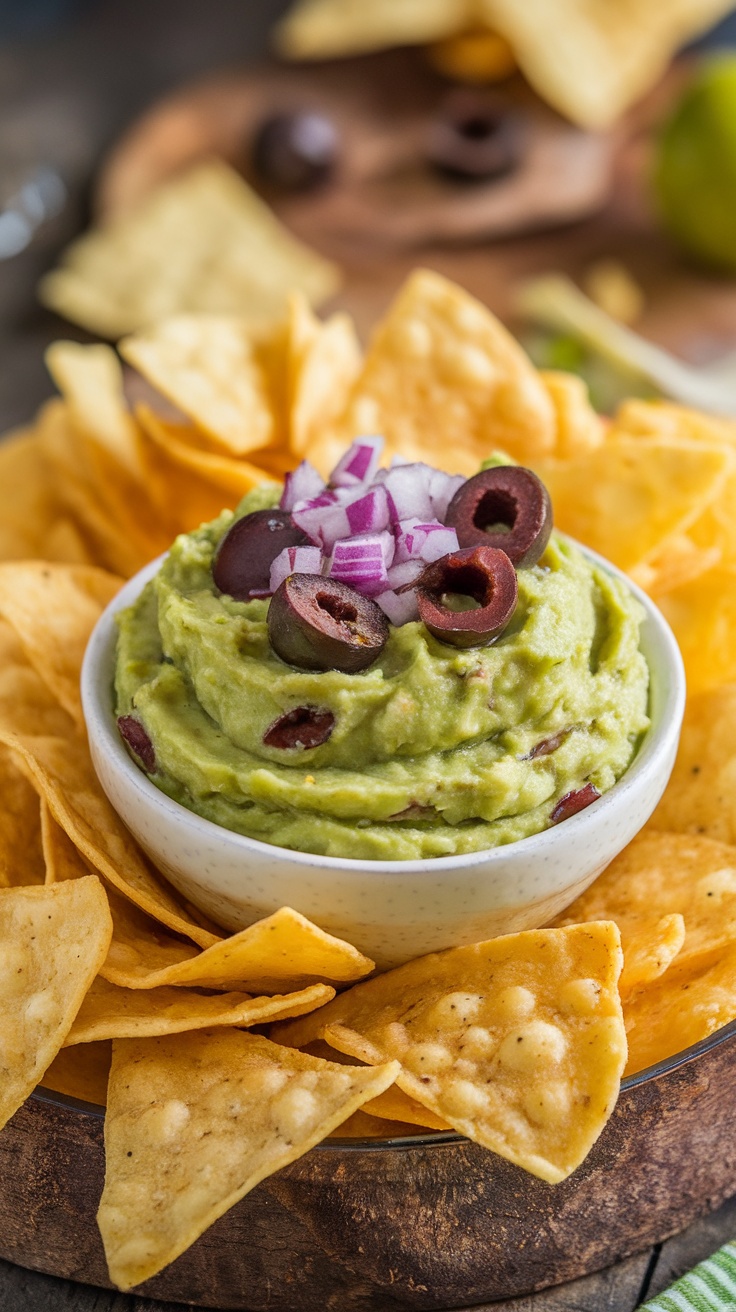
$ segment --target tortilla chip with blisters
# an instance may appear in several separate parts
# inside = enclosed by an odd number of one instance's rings
[[[337,314],[322,322],[311,311],[305,299],[299,295],[290,298],[287,350],[286,354],[288,429],[289,449],[297,456],[303,456],[310,452],[324,430],[330,428],[342,411],[361,368],[362,354],[352,320],[346,314]]]
[[[669,783],[650,823],[658,829],[702,835],[715,840],[736,845],[736,683],[731,683],[688,699],[675,767]]]
[[[151,1039],[114,1041],[105,1128],[106,1178],[98,1219],[112,1281],[124,1291],[155,1274],[191,1245],[202,1232],[264,1178],[293,1161],[333,1131],[366,1101],[392,1084],[399,1067],[395,1062],[369,1068],[337,1066],[284,1048],[252,1033],[225,1029]]]
[[[731,942],[728,946],[675,963],[662,977],[625,1000],[624,1009],[629,1051],[626,1073],[633,1074],[683,1051],[714,1033],[736,1018],[736,942]]]
[[[279,1041],[302,1046],[320,1036],[342,1051],[366,1061],[400,1060],[399,1087],[459,1132],[551,1183],[564,1179],[585,1157],[614,1107],[627,1050],[617,983],[623,961],[617,927],[609,922],[561,929],[529,931],[420,958],[350,990],[310,1017],[274,1027]]]
[[[333,988],[320,984],[290,994],[269,998],[253,998],[246,994],[232,992],[215,995],[165,987],[147,991],[124,989],[98,976],[91,985],[65,1041],[65,1047],[110,1038],[139,1038],[170,1034],[216,1026],[248,1027],[272,1022],[283,1017],[303,1015],[331,1000],[336,993]]]
[[[441,1131],[451,1128],[445,1122],[406,1093],[395,1083],[364,1106],[363,1111],[379,1119]],[[354,1064],[358,1059],[341,1053],[323,1040],[318,1039],[308,1045],[305,1050],[310,1055],[341,1063]],[[391,1133],[387,1127],[386,1134]]]
[[[96,876],[59,885],[0,889],[0,1127],[4,1125],[31,1092],[63,1044],[78,1009],[106,953],[112,930],[104,889]]]
[[[736,679],[736,563],[715,567],[659,599],[660,608],[674,631],[683,657],[690,696],[703,693]]]
[[[645,942],[660,919],[677,916],[685,922],[679,948],[670,958],[679,967],[685,962],[736,942],[736,848],[698,835],[670,833],[647,829],[636,837],[585,892],[565,912],[559,921],[570,924],[606,918],[616,922],[621,932],[625,963],[622,979],[622,992],[627,969],[627,946]],[[649,982],[645,974],[638,980],[626,979],[627,988]],[[663,973],[664,968],[649,976],[650,981]]]
[[[220,160],[209,160],[162,183],[133,210],[81,236],[63,253],[60,267],[43,277],[38,292],[43,304],[95,334],[112,339],[173,315],[192,312],[241,315],[257,329],[267,328],[283,316],[288,293],[298,288],[316,305],[335,292],[341,279],[337,267],[297,240],[234,170]]]
[[[555,411],[546,388],[519,345],[486,307],[458,286],[429,270],[418,270],[407,279],[374,334],[362,370],[354,386],[344,416],[310,451],[310,459],[319,466],[329,465],[338,437],[343,446],[361,433],[380,433],[385,437],[387,454],[426,462],[468,474],[475,473],[490,449],[501,446],[514,459],[540,458],[555,447]]]

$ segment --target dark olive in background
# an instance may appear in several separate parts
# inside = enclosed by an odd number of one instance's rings
[[[524,152],[524,134],[522,117],[497,100],[479,92],[461,90],[452,93],[442,102],[428,130],[425,151],[427,160],[442,173],[457,180],[482,182],[505,177],[521,165]]]
[[[547,545],[553,526],[553,512],[548,492],[536,474],[522,466],[502,465],[485,470],[467,480],[452,498],[446,514],[446,523],[456,528],[459,545],[464,548],[476,545],[488,545],[502,549],[517,568],[529,568],[537,562]]]
[[[334,173],[339,154],[339,137],[337,129],[330,119],[315,111],[303,110],[276,114],[264,120],[258,128],[252,147],[252,165],[260,181],[270,187],[285,192],[302,192],[324,185]]]
[[[318,670],[337,670],[350,673],[364,669],[379,656],[389,636],[389,620],[375,602],[336,580],[317,575],[294,574],[287,577],[271,598],[268,615],[269,638],[274,651],[287,663],[303,669]]]
[[[212,567],[213,580],[219,590],[239,601],[246,601],[270,595],[270,572],[273,561],[286,548],[307,545],[310,539],[294,523],[289,512],[278,509],[256,511],[236,521],[223,537],[218,547]]]

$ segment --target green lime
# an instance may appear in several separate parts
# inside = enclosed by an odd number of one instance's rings
[[[654,175],[655,188],[663,221],[671,233],[689,252],[712,265],[736,272],[736,55],[721,55],[703,65],[689,85],[664,129],[658,142]]]

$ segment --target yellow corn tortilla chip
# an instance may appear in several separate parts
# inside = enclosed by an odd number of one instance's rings
[[[64,559],[64,543],[54,543],[54,529],[63,513],[52,472],[40,439],[35,429],[29,428],[5,435],[0,441],[0,560],[18,560],[27,558]]]
[[[66,401],[71,422],[78,428],[90,434],[107,452],[113,461],[133,479],[144,485],[148,474],[140,432],[125,403],[122,370],[117,356],[112,348],[101,344],[87,345],[66,341],[57,341],[48,348],[45,358],[50,374]]]
[[[205,946],[217,940],[214,935],[195,922],[141,852],[104,795],[92,767],[86,737],[78,731],[70,717],[57,705],[33,670],[6,662],[0,674],[0,742],[13,751],[37,792],[45,799],[52,814],[90,864],[114,887],[167,926]]]
[[[142,921],[134,906],[113,902],[115,931],[109,954],[101,970],[107,980],[131,989],[147,989],[175,985],[265,993],[300,990],[318,982],[349,983],[370,973],[375,964],[347,942],[330,935],[290,908],[282,908],[268,917],[198,953]]]
[[[345,444],[361,433],[383,433],[388,452],[472,475],[493,447],[501,447],[514,459],[529,463],[554,450],[556,421],[554,407],[545,386],[518,344],[488,309],[462,289],[430,270],[418,270],[409,277],[375,332],[345,412],[334,429],[310,450],[310,459],[322,466],[334,453],[336,436]]]
[[[212,996],[183,989],[161,988],[146,991],[121,988],[98,976],[91,985],[65,1041],[65,1047],[111,1038],[139,1038],[169,1034],[215,1026],[232,1026],[247,1027],[270,1022],[288,1016],[300,1016],[330,1001],[336,995],[333,988],[320,984],[287,995],[253,998],[246,994],[231,992]]]
[[[619,933],[614,923],[604,922],[561,929],[530,931],[423,957],[353,988],[313,1016],[274,1027],[277,1040],[300,1046],[319,1037],[341,1050],[366,1061],[400,1060],[399,1087],[457,1130],[552,1184],[566,1177],[587,1155],[614,1107],[627,1051],[617,985],[622,963]]]
[[[736,684],[732,683],[688,698],[678,752],[673,774],[651,822],[656,829],[701,835],[725,843],[736,845]]]
[[[362,1110],[379,1119],[400,1123],[407,1129],[412,1125],[440,1131],[451,1129],[446,1122],[405,1093],[398,1085],[394,1084],[364,1106]],[[342,1064],[355,1064],[359,1059],[340,1052],[324,1041],[319,1039],[308,1044],[304,1050],[311,1055],[330,1061],[336,1061]],[[384,1133],[388,1136],[391,1132],[390,1127],[386,1127]]]
[[[134,210],[83,235],[64,252],[60,267],[43,277],[38,292],[43,304],[100,336],[113,339],[174,315],[193,312],[242,315],[257,329],[269,327],[283,316],[288,293],[298,288],[316,305],[335,292],[341,279],[337,267],[291,236],[268,207],[233,169],[218,159],[202,162],[166,181],[150,192]]]
[[[540,375],[554,407],[556,419],[556,436],[554,452],[556,457],[564,460],[573,458],[582,452],[596,449],[604,441],[605,423],[591,406],[587,385],[581,377],[559,371],[542,371]]]
[[[736,847],[696,835],[662,832],[649,828],[637,836],[580,898],[564,911],[564,923],[609,919],[617,923],[621,932],[625,964],[621,982],[622,989],[646,983],[661,974],[667,965],[648,976],[644,972],[639,979],[632,978],[628,958],[629,948],[645,944],[648,936],[657,924],[674,916],[685,921],[679,946],[669,960],[676,958],[677,967],[696,956],[702,956],[736,941]]]
[[[684,661],[690,696],[708,691],[736,679],[736,564],[715,567],[659,599],[660,607],[675,633]]]
[[[399,1066],[394,1061],[372,1069],[341,1067],[286,1049],[252,1033],[224,1029],[150,1039],[114,1041],[108,1093],[108,1108],[105,1126],[106,1178],[98,1218],[112,1282],[127,1291],[168,1265],[206,1229],[262,1179],[288,1164],[335,1130],[368,1099],[392,1084]]]
[[[271,396],[271,382],[264,368],[251,330],[244,320],[207,315],[189,316],[179,315],[124,340],[119,345],[123,356],[227,452],[241,456],[273,443],[280,434]]]
[[[61,1049],[42,1077],[41,1089],[75,1098],[83,1102],[104,1107],[107,1099],[107,1085],[112,1056],[112,1043],[108,1040]]]
[[[347,404],[349,393],[360,372],[362,355],[352,320],[346,314],[337,314],[322,322],[313,314],[303,296],[292,296],[290,301],[286,367],[287,383],[287,416],[289,449],[298,457],[310,456],[325,431],[329,431]]]
[[[106,953],[112,930],[104,889],[96,875],[51,887],[0,888],[0,1127],[4,1125],[32,1091],[62,1045],[81,1002]]]
[[[234,507],[245,494],[259,484],[270,480],[267,471],[242,459],[211,451],[190,439],[197,436],[197,430],[162,420],[149,406],[138,405],[136,414],[143,430],[156,449],[153,458],[170,497],[174,497],[177,520],[191,528],[217,515],[224,507]]]
[[[64,708],[80,724],[83,720],[79,687],[79,679],[83,655],[92,630],[103,610],[122,585],[122,579],[92,567],[63,565],[40,562],[25,562],[0,565],[0,614],[15,630],[30,662]]]
[[[460,31],[471,24],[476,7],[472,0],[371,0],[370,5],[357,0],[301,0],[276,28],[276,43],[280,54],[293,59],[318,58],[373,51],[394,45],[429,43]]]
[[[613,426],[600,446],[567,461],[533,461],[534,468],[546,485],[551,498],[557,526],[630,573],[660,551],[668,538],[686,529],[721,492],[733,466],[733,456],[728,447],[678,439],[645,439],[631,436]]]
[[[373,1116],[362,1108],[354,1113],[331,1134],[330,1139],[378,1139],[382,1140],[414,1136],[420,1133],[418,1127],[409,1123],[390,1120]]]
[[[727,947],[693,957],[681,963],[677,962],[658,980],[626,999],[624,1007],[629,1052],[626,1073],[632,1074],[683,1051],[736,1019],[736,941]]]
[[[44,883],[44,860],[41,837],[41,825],[38,796],[18,767],[10,752],[2,747],[0,751],[0,795],[2,802],[0,809],[0,889]]]

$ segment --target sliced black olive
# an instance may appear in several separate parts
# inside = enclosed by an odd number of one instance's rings
[[[523,157],[523,123],[519,116],[490,96],[470,91],[456,91],[445,99],[430,127],[426,148],[427,159],[440,171],[459,180],[486,181],[506,176],[519,166]]]
[[[287,577],[271,598],[268,616],[268,630],[272,647],[285,662],[305,669],[356,672],[370,665],[380,654],[388,638],[389,626],[386,616],[377,604],[343,583],[317,575],[294,574]]]
[[[537,562],[547,545],[553,526],[553,516],[551,502],[544,484],[531,470],[518,466],[504,465],[487,469],[467,480],[454,495],[447,510],[446,523],[455,527],[461,548],[483,544],[501,548],[518,568],[528,568]]]
[[[597,788],[590,782],[579,789],[569,792],[558,801],[550,815],[551,824],[557,824],[570,818],[574,815],[586,808],[601,796]]]
[[[285,548],[302,546],[308,543],[308,537],[294,523],[289,512],[278,509],[256,511],[236,521],[221,540],[212,567],[213,580],[220,591],[241,602],[270,595],[270,572],[273,561]]]
[[[255,137],[252,148],[252,158],[254,169],[264,183],[286,192],[306,191],[324,184],[334,171],[338,155],[339,140],[336,128],[330,119],[318,112],[305,110],[276,114],[262,122]]]
[[[335,717],[329,709],[306,706],[300,706],[278,717],[269,727],[263,737],[263,745],[283,750],[298,748],[304,750],[319,746],[328,740],[334,727]]]
[[[503,632],[513,615],[518,600],[518,584],[514,567],[505,552],[491,546],[479,546],[448,554],[427,567],[417,582],[417,601],[420,617],[430,632],[440,641],[459,647],[485,646]],[[447,594],[465,596],[479,603],[476,609],[456,610],[444,603]]]
[[[135,716],[125,715],[117,718],[117,727],[129,751],[148,774],[156,773],[156,760],[154,747],[149,735],[141,722]]]

